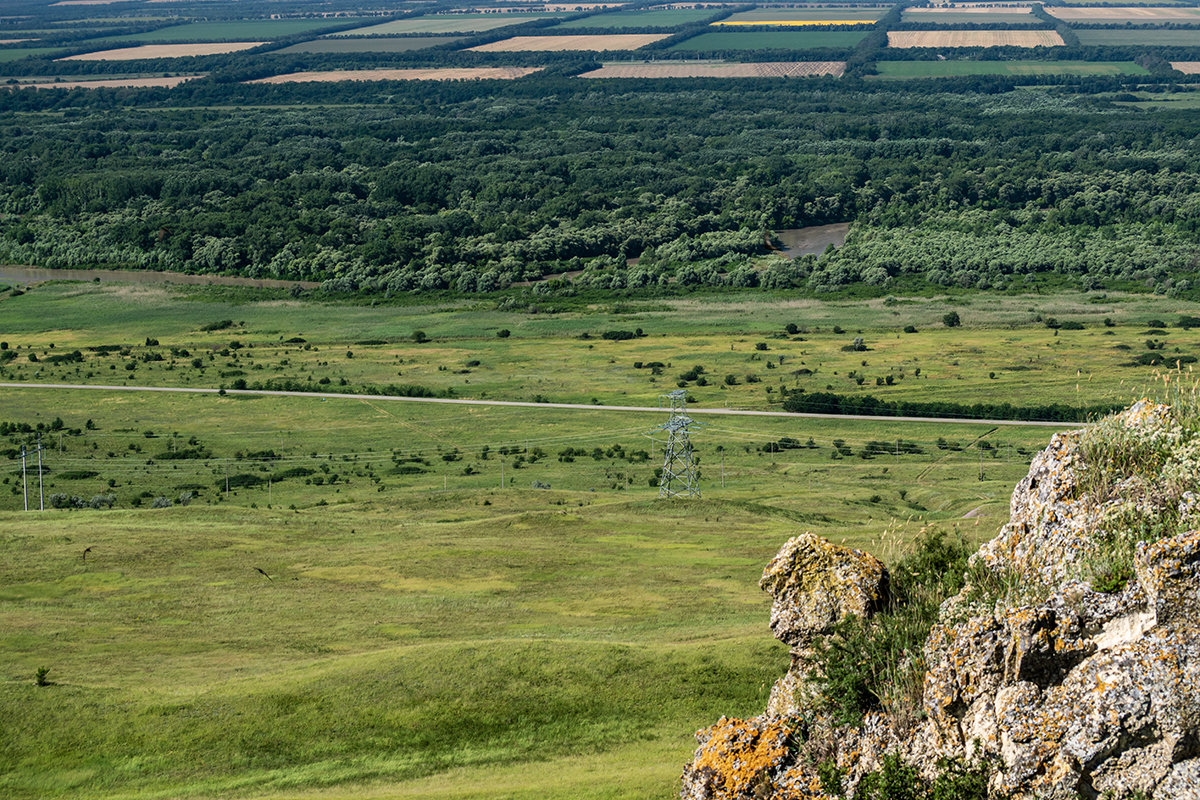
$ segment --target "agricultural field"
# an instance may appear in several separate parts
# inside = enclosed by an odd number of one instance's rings
[[[265,42],[218,42],[209,43],[142,45],[134,47],[110,49],[64,57],[59,61],[123,61],[162,58],[169,58],[223,54],[251,49],[267,43]]]
[[[339,70],[288,73],[250,81],[247,83],[276,84],[316,82],[407,80],[451,80],[516,79],[539,71],[539,67],[480,67],[476,68],[430,68]]]
[[[82,88],[89,89],[112,88],[170,88],[191,80],[203,77],[203,75],[181,75],[168,77],[87,78],[76,80],[47,80],[27,82],[20,82],[15,85],[19,88],[58,89],[69,89]]]
[[[1200,74],[1200,62],[1192,61],[1172,61],[1170,66],[1177,71],[1189,75]]]
[[[665,34],[569,35],[519,36],[469,48],[469,50],[479,52],[566,51],[604,51],[635,50],[670,36]]]
[[[44,56],[62,52],[64,48],[58,47],[30,47],[28,48],[0,48],[0,63],[15,61],[29,57]]]
[[[867,31],[837,30],[803,30],[747,31],[730,30],[726,31],[704,33],[673,45],[669,49],[676,51],[717,52],[723,51],[772,49],[787,50],[801,50],[824,49],[851,50],[868,35]]]
[[[1117,46],[1136,45],[1161,46],[1200,47],[1200,29],[1172,29],[1140,27],[1131,29],[1095,29],[1077,28],[1073,30],[1083,46]]]
[[[723,78],[804,77],[828,75],[838,77],[844,74],[846,62],[788,62],[732,63],[715,61],[711,62],[692,62],[620,63],[606,64],[599,69],[584,73],[578,77],[589,78],[676,78],[709,77]]]
[[[282,37],[317,30],[352,24],[358,21],[366,22],[368,18],[321,18],[317,19],[251,19],[247,20],[190,22],[141,33],[102,38],[106,42],[186,42],[245,41],[250,38],[268,41]]]
[[[703,21],[719,13],[720,9],[714,8],[701,8],[683,9],[652,9],[641,11],[617,12],[607,13],[561,22],[552,29],[559,30],[575,28],[621,29],[626,28],[672,28],[694,22]]]
[[[809,8],[765,8],[739,12],[714,23],[715,26],[771,26],[863,24],[876,22],[886,13],[887,9],[877,8],[845,7],[830,6]]]
[[[1159,24],[1171,22],[1186,23],[1200,23],[1200,7],[1068,7],[1046,6],[1047,12],[1057,18],[1067,22],[1086,22]]]
[[[1031,16],[1031,6],[965,6],[963,7],[926,7],[906,8],[902,15],[902,21],[941,24],[976,23],[1003,24],[1026,24],[1040,21]]]
[[[1148,70],[1133,62],[1104,62],[1056,61],[880,61],[875,63],[879,76],[889,78],[952,77],[971,75],[1148,75]]]
[[[332,53],[381,52],[405,52],[424,49],[460,41],[463,37],[445,36],[423,36],[415,37],[330,37],[300,43],[280,49],[278,53]]]
[[[340,32],[332,36],[372,36],[402,34],[426,34],[482,32],[541,19],[548,19],[561,15],[547,12],[543,13],[463,14],[432,15],[388,22]]]
[[[888,46],[900,49],[942,47],[993,47],[1006,46],[1021,47],[1062,46],[1064,42],[1059,34],[1051,30],[936,30],[932,31],[888,31]]]

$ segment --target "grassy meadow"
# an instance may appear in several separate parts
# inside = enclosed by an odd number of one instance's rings
[[[379,382],[408,382],[472,397],[654,405],[685,369],[704,363],[711,385],[687,385],[699,405],[773,408],[766,386],[797,385],[918,398],[1125,402],[1153,384],[1151,368],[1119,366],[1153,339],[1188,352],[1200,352],[1200,331],[1145,332],[1148,320],[1197,313],[1196,305],[1142,294],[816,302],[747,294],[503,311],[480,299],[373,306],[277,299],[247,302],[247,291],[55,282],[0,299],[0,340],[16,355],[3,366],[0,423],[17,424],[0,439],[0,649],[0,795],[13,798],[306,797],[668,798],[694,745],[691,733],[721,716],[758,714],[789,656],[767,629],[768,599],[756,587],[762,567],[788,536],[807,529],[893,560],[926,524],[974,542],[991,536],[1006,519],[1009,494],[1053,428],[696,415],[703,500],[659,502],[652,483],[662,451],[661,413],[422,404],[396,399],[281,397],[35,388],[34,382],[212,387],[241,379],[321,380],[331,392]],[[41,425],[44,497],[112,497],[112,507],[25,511],[18,449]],[[603,330],[639,328],[647,335],[623,342],[600,339]],[[1084,322],[1084,330],[1050,330],[1038,315]],[[31,508],[39,503],[35,459],[26,475]],[[940,317],[953,307],[965,327],[947,330]],[[861,335],[869,351],[842,350]],[[849,370],[872,376],[859,387]]]

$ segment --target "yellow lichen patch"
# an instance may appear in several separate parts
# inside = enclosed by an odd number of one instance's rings
[[[716,800],[731,800],[752,794],[756,788],[770,784],[772,780],[772,773],[779,769],[787,753],[792,726],[783,719],[763,721],[734,719],[722,717],[709,731],[711,736],[698,752],[691,768],[695,773],[711,776],[712,797]]]

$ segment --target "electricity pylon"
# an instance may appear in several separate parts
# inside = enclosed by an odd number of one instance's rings
[[[653,430],[667,430],[668,438],[664,451],[664,461],[659,488],[659,498],[684,497],[700,497],[699,472],[693,448],[690,441],[689,427],[700,424],[686,415],[686,391],[681,389],[660,397],[660,404],[663,399],[669,401],[670,416],[667,422]]]

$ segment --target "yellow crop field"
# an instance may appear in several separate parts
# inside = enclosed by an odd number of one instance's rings
[[[888,46],[895,48],[959,47],[985,47],[1006,46],[1027,47],[1050,46],[1063,46],[1064,42],[1057,32],[1049,30],[937,30],[933,31],[888,31]]]
[[[603,65],[600,69],[581,74],[582,78],[681,78],[704,77],[734,78],[749,77],[807,77],[825,75],[839,77],[845,73],[845,62],[830,61],[824,62],[777,62],[735,63],[712,61],[706,62],[616,63]]]
[[[275,84],[309,82],[370,81],[393,80],[462,80],[497,79],[515,79],[539,71],[539,67],[491,67],[484,68],[381,69],[316,71],[288,73],[250,81],[249,83]]]
[[[159,44],[106,50],[65,57],[57,60],[62,61],[123,61],[147,59],[212,55],[246,50],[265,44],[265,42],[226,42],[216,43]]]
[[[1200,62],[1194,61],[1172,61],[1170,63],[1172,68],[1184,74],[1191,75],[1200,74]]]
[[[555,51],[599,51],[634,50],[665,38],[672,34],[657,34],[568,35],[544,36],[518,36],[468,49],[480,52]]]

